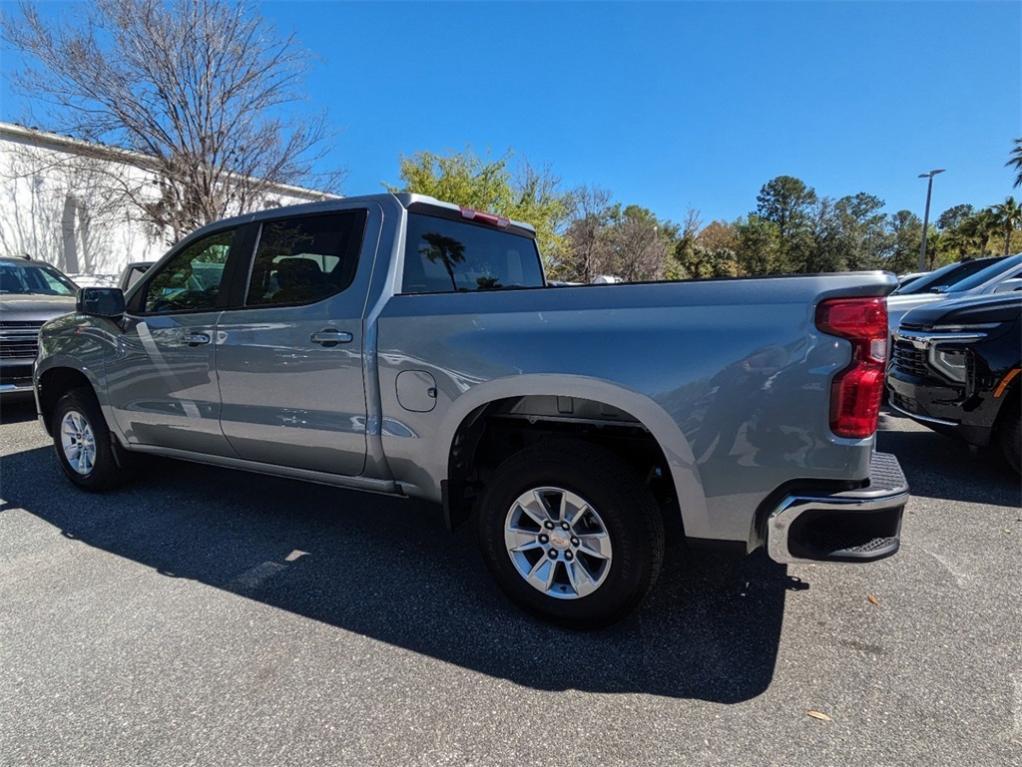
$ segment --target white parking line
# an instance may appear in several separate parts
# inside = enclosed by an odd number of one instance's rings
[[[226,584],[226,589],[239,593],[244,593],[256,590],[266,582],[288,568],[288,564],[296,561],[309,553],[305,551],[294,549],[287,556],[283,562],[266,561],[241,573]]]

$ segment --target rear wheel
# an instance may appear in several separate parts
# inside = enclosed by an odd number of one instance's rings
[[[65,474],[73,483],[87,490],[98,491],[110,489],[121,484],[132,476],[128,466],[121,465],[116,454],[117,448],[93,393],[85,388],[76,388],[63,395],[58,401],[52,415],[51,431],[59,463]]]
[[[550,620],[575,627],[603,626],[625,615],[640,602],[655,582],[664,553],[664,532],[659,507],[640,477],[612,453],[585,442],[563,442],[525,449],[498,466],[479,503],[479,537],[486,562],[502,589],[520,607]]]

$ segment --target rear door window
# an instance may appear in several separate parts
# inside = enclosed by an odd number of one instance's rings
[[[540,287],[544,284],[538,251],[534,239],[491,227],[410,212],[407,224],[403,293],[460,292]]]
[[[355,275],[366,218],[366,210],[356,210],[337,213],[266,222],[262,227],[249,281],[246,306],[275,305],[292,305],[316,302],[342,291],[350,285]]]

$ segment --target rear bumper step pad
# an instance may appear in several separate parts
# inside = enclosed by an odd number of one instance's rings
[[[778,563],[813,562],[869,562],[893,555],[900,547],[900,529],[903,510],[909,496],[908,484],[895,455],[875,453],[871,459],[869,483],[865,487],[831,494],[792,494],[783,499],[767,519],[767,549],[769,557]]]

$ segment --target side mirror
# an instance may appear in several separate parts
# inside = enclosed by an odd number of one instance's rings
[[[123,291],[118,288],[98,287],[86,287],[80,289],[77,294],[76,305],[76,311],[80,314],[97,317],[116,319],[120,318],[125,312],[125,303]]]
[[[1003,281],[997,285],[992,292],[996,294],[1004,293],[1022,290],[1022,278],[1011,278]]]

